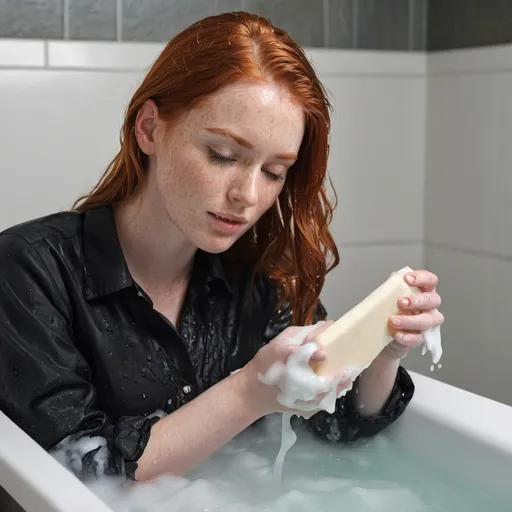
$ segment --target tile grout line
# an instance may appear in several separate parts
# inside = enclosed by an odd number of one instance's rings
[[[329,29],[329,0],[323,0],[323,23],[324,27],[323,34],[323,43],[325,48],[329,48],[329,40],[330,36]]]
[[[409,0],[408,3],[409,10],[408,23],[409,24],[408,29],[408,47],[409,51],[414,51],[414,32],[415,34],[414,25],[416,1],[414,0]]]
[[[461,254],[469,255],[475,257],[492,259],[501,261],[512,262],[512,255],[501,254],[483,250],[478,250],[450,244],[436,242],[425,240],[424,245],[426,247],[430,247]]]
[[[48,40],[44,40],[44,47],[43,45],[44,51],[44,68],[49,68],[49,44]]]
[[[62,6],[63,8],[63,39],[65,40],[69,40],[70,36],[70,0],[63,0]]]
[[[352,49],[358,49],[359,40],[358,27],[359,9],[359,5],[358,0],[352,0],[352,7],[353,5],[352,14]]]
[[[116,37],[117,41],[122,41],[123,37],[122,29],[123,25],[122,20],[123,22],[123,1],[121,0],[116,0]]]

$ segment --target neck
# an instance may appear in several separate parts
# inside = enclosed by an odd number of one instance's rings
[[[135,280],[143,287],[154,289],[169,288],[188,279],[197,248],[192,245],[172,222],[165,211],[158,211],[157,202],[149,200],[142,194],[137,197],[126,202],[116,207],[114,212],[120,243],[130,272]]]

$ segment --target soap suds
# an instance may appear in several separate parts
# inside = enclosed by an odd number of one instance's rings
[[[164,475],[150,482],[131,482],[123,478],[103,475],[85,482],[88,488],[116,512],[338,512],[345,509],[360,512],[391,511],[431,512],[443,510],[473,512],[485,510],[496,512],[510,512],[510,503],[501,503],[484,489],[473,483],[466,483],[405,450],[400,440],[383,433],[350,445],[337,445],[317,439],[307,431],[301,432],[293,449],[287,456],[289,460],[282,482],[274,481],[273,463],[280,440],[281,415],[277,414],[266,417],[262,422],[247,429],[193,471],[182,477]],[[469,454],[467,459],[453,464],[455,473],[459,464],[471,463]],[[103,442],[97,437],[95,446],[103,446]],[[73,450],[77,443],[70,442],[67,448]],[[425,440],[427,444],[438,442],[433,438]]]

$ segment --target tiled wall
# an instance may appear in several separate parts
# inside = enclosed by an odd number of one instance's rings
[[[439,290],[443,299],[442,310],[446,318],[443,330],[444,347],[443,366],[438,378],[457,386],[512,405],[512,337],[510,326],[512,311],[512,143],[512,45],[489,48],[480,48],[469,51],[456,51],[428,55],[426,167],[425,200],[425,266],[440,277]],[[415,352],[405,360],[413,370],[425,365]]]
[[[166,41],[179,31],[198,19],[215,13],[237,10],[246,10],[270,17],[275,24],[287,30],[303,46],[378,50],[423,51],[426,45],[426,0],[2,0],[0,4],[0,37],[9,37],[57,39],[146,41]]]
[[[432,51],[478,47],[512,43],[512,0],[428,0],[428,50]]]

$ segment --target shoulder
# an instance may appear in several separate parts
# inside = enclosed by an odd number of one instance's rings
[[[58,261],[68,256],[71,243],[73,253],[79,251],[77,242],[81,237],[82,214],[73,212],[62,212],[30,220],[10,227],[0,232],[0,266],[3,271],[3,280],[18,280],[17,275],[27,278],[31,276],[53,273],[49,269],[59,267]]]
[[[83,222],[83,214],[78,212],[71,212],[65,211],[29,220],[19,224],[10,227],[0,232],[0,250],[7,246],[20,247],[33,246],[47,239],[60,240],[67,240],[71,238],[79,236]]]

